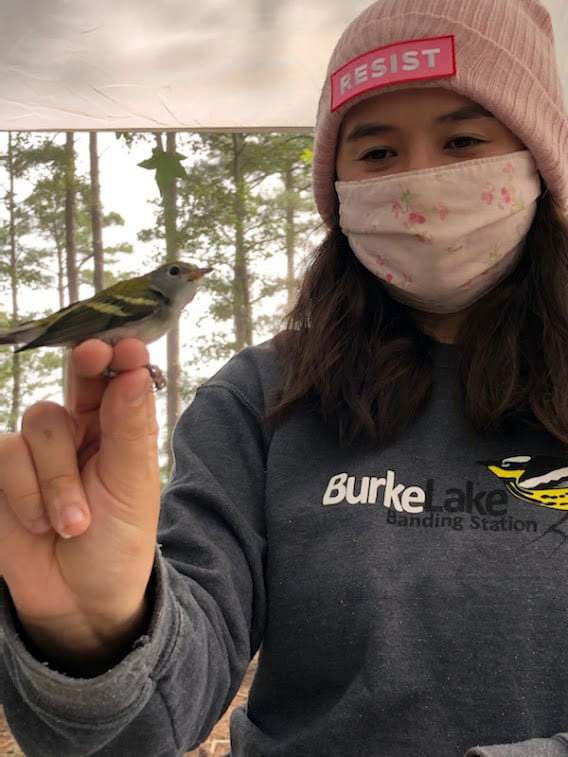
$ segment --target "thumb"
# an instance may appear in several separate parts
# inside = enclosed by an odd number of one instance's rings
[[[110,381],[102,400],[100,410],[100,441],[98,474],[109,494],[125,506],[133,505],[138,511],[136,521],[140,516],[139,509],[143,502],[159,501],[158,426],[152,380],[146,367],[123,372]]]

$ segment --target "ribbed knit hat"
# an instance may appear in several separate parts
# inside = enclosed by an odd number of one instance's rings
[[[555,55],[553,30],[549,12],[536,0],[377,0],[349,25],[339,40],[331,57],[319,104],[316,124],[313,163],[313,186],[316,205],[325,223],[331,227],[338,221],[338,201],[334,186],[336,153],[339,129],[346,112],[357,102],[384,92],[416,87],[444,87],[481,104],[516,135],[531,152],[553,198],[561,208],[568,209],[568,125],[559,73]]]

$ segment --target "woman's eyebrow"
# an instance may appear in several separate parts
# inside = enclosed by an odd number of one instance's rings
[[[475,103],[463,107],[457,110],[440,116],[435,119],[435,123],[440,123],[455,122],[485,117],[494,118],[493,114],[480,105]],[[353,128],[346,137],[347,141],[353,141],[370,136],[400,131],[399,127],[392,125],[372,122],[358,125]]]
[[[495,116],[481,105],[476,103],[469,105],[467,105],[455,111],[441,116],[436,119],[436,123],[458,121],[484,117],[495,118]]]

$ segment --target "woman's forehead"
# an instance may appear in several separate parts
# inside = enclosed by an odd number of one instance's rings
[[[421,89],[411,88],[378,94],[357,103],[348,111],[343,120],[349,121],[370,115],[377,116],[383,114],[400,112],[401,114],[416,107],[427,108],[434,110],[456,109],[470,105],[478,105],[475,101],[445,88],[438,87]]]

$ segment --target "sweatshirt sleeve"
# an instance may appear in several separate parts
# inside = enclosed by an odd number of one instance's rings
[[[265,545],[264,508],[266,438],[262,419],[263,411],[250,396],[222,377],[203,386],[178,423],[174,436],[175,465],[172,480],[163,496],[155,564],[152,576],[153,610],[147,634],[138,639],[127,656],[112,669],[97,677],[85,679],[67,677],[31,654],[22,638],[6,584],[0,585],[0,695],[10,727],[28,757],[61,757],[82,755],[171,757],[196,747],[206,737],[231,702],[262,639],[265,615],[264,564]],[[235,364],[247,372],[246,358]]]
[[[568,757],[568,733],[558,734],[551,738],[545,738],[533,739],[515,744],[503,745],[496,745],[483,747],[479,746],[468,750],[465,757]]]

